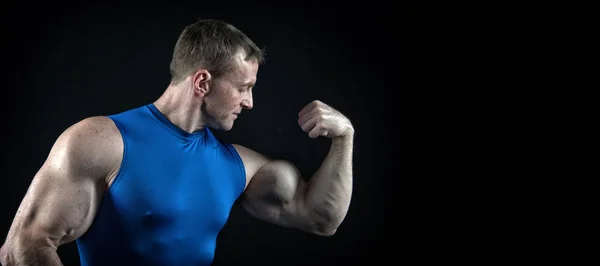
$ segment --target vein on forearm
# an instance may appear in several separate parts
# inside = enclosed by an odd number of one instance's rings
[[[316,222],[333,224],[338,225],[346,214],[349,206],[352,189],[352,136],[332,140],[331,147],[324,161],[321,166],[312,177],[309,182],[307,194],[307,206],[313,215]]]

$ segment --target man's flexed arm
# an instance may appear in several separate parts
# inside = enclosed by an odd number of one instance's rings
[[[313,101],[302,109],[299,113],[298,123],[304,131],[308,133],[311,138],[322,136],[332,139],[331,147],[321,166],[314,174],[308,182],[305,201],[306,207],[318,231],[326,235],[332,235],[345,217],[349,207],[352,191],[352,178],[353,174],[352,161],[354,129],[349,120],[338,111],[319,101]]]
[[[324,136],[332,139],[331,147],[321,166],[311,177],[306,184],[298,170],[292,163],[284,160],[272,160],[258,153],[237,145],[236,147],[242,156],[248,175],[252,176],[241,201],[246,210],[255,217],[286,227],[292,227],[320,235],[333,235],[347,214],[352,193],[352,159],[354,130],[349,120],[336,110],[319,101],[313,101],[300,111],[298,122],[301,128],[312,138]]]
[[[62,265],[56,251],[59,246],[72,241],[85,233],[95,217],[108,177],[117,170],[121,157],[123,146],[118,130],[107,117],[92,117],[84,120],[70,127],[58,137],[51,150],[48,157],[33,179],[15,215],[5,241],[0,250],[0,263],[7,266],[12,265]]]

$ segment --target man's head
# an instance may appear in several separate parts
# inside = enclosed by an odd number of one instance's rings
[[[176,43],[170,65],[171,83],[176,84],[184,80],[189,76],[193,74],[199,69],[206,69],[211,75],[212,79],[218,79],[225,73],[232,70],[235,55],[240,51],[244,53],[246,61],[254,59],[261,65],[264,60],[263,51],[257,47],[257,45],[241,31],[232,25],[220,20],[204,19],[196,22],[185,27],[181,33]]]
[[[252,90],[257,78],[258,66],[263,63],[264,59],[263,51],[256,46],[246,35],[233,26],[222,21],[214,20],[201,20],[186,27],[181,34],[176,44],[171,64],[172,86],[190,77],[191,84],[195,94],[201,100],[202,124],[209,127],[222,130],[229,130],[233,127],[233,123],[243,108],[251,109],[253,105]]]
[[[253,88],[256,82],[257,73],[259,64],[256,59],[245,60],[246,56],[243,52],[238,52],[234,58],[234,63],[231,70],[225,73],[218,79],[211,79],[208,73],[200,69],[194,77],[194,89],[199,91],[199,94],[203,94],[201,107],[203,124],[212,128],[223,130],[230,130],[233,126],[234,121],[239,115],[243,109],[251,109],[253,106]],[[204,79],[208,76],[208,80]]]

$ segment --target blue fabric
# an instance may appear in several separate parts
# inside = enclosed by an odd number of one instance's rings
[[[112,185],[103,196],[99,211],[89,230],[77,240],[81,265],[179,265],[209,265],[213,261],[217,236],[227,220],[233,204],[243,191],[246,178],[243,164],[234,147],[217,139],[208,128],[192,133],[185,132],[165,118],[153,104],[149,104],[110,116],[120,130],[124,143],[124,152],[121,167]]]

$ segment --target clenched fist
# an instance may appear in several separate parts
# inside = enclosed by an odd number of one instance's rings
[[[316,138],[319,136],[324,136],[330,138],[334,138],[354,133],[354,130],[350,120],[338,111],[324,103],[320,101],[316,100],[303,107],[299,113],[298,123],[304,132],[308,132],[309,138]]]

